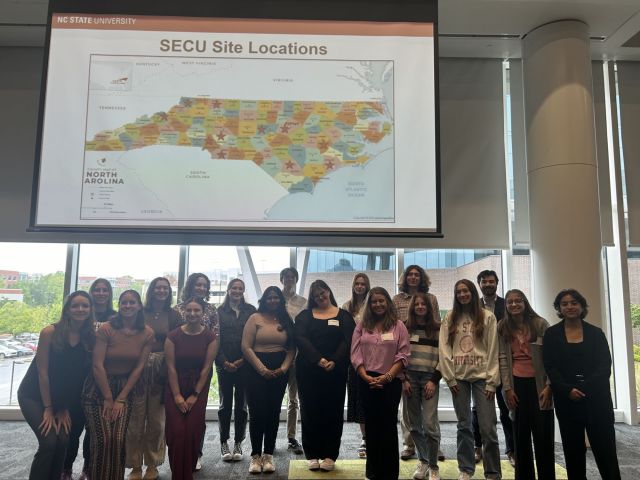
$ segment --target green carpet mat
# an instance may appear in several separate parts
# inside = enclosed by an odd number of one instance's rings
[[[344,460],[338,459],[335,470],[331,472],[325,472],[319,471],[313,472],[308,470],[306,460],[300,460],[290,461],[289,466],[289,480],[307,480],[320,479],[353,480],[363,480],[365,471],[365,460]],[[447,460],[439,463],[441,479],[446,480],[452,479],[457,480],[459,472],[457,466],[457,461],[453,460]],[[406,480],[412,479],[416,466],[417,460],[411,460],[409,461],[400,461],[400,480]],[[507,460],[501,462],[503,480],[510,480],[514,479],[514,470]],[[567,479],[566,470],[556,463],[556,477],[558,480]],[[484,479],[483,470],[481,464],[477,466],[473,479]]]

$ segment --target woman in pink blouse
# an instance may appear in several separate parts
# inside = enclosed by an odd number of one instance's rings
[[[398,319],[396,310],[389,294],[384,288],[375,287],[370,290],[366,300],[361,322],[357,324],[352,340],[351,361],[359,377],[361,398],[365,415],[365,429],[367,444],[366,478],[370,480],[398,480],[399,468],[397,423],[398,410],[402,389],[402,384],[399,378],[407,364],[410,353],[409,337],[405,325]]]

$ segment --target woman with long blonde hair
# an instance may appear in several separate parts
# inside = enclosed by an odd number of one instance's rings
[[[495,396],[496,387],[501,383],[498,362],[498,344],[496,320],[494,314],[482,307],[477,289],[472,281],[464,279],[456,282],[454,289],[454,302],[452,310],[447,313],[440,329],[439,344],[439,369],[452,394],[454,409],[458,420],[457,427],[457,457],[461,480],[468,480],[474,475],[475,467],[473,435],[471,429],[471,398],[477,408],[481,434],[483,439],[483,456],[485,477],[499,479],[501,475],[500,457],[496,425]]]
[[[358,376],[352,365],[349,365],[347,384],[347,422],[358,422],[361,433],[361,442],[357,451],[359,458],[366,458],[366,441],[364,421],[364,413],[358,390]],[[370,288],[370,278],[364,273],[357,273],[353,279],[351,291],[352,291],[351,298],[343,304],[342,308],[350,313],[356,322],[360,322],[360,314]]]

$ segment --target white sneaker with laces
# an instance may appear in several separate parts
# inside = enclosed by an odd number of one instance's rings
[[[431,469],[430,467],[429,472],[429,480],[440,480],[440,478],[439,469]]]
[[[238,461],[242,460],[243,456],[242,447],[242,443],[240,442],[235,442],[232,454],[232,460],[234,461]]]
[[[415,471],[413,475],[413,478],[417,480],[424,480],[426,477],[427,473],[429,469],[427,463],[419,462]]]
[[[221,456],[222,460],[226,462],[230,462],[232,459],[232,455],[229,448],[228,444],[226,441],[221,443]]]
[[[471,480],[471,476],[468,473],[464,472],[461,471],[459,474],[458,480]]]
[[[263,454],[262,459],[262,472],[265,473],[272,473],[276,471],[275,464],[273,458],[273,456],[269,454]]]
[[[308,469],[312,471],[315,471],[320,469],[320,463],[318,459],[312,459],[308,460]]]
[[[249,473],[252,474],[258,474],[262,472],[262,458],[257,454],[251,456],[251,459],[249,467]]]
[[[325,458],[320,464],[320,469],[324,471],[333,471],[335,467],[335,462],[333,459],[329,458]]]

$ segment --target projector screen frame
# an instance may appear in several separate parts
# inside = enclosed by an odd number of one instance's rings
[[[441,218],[441,187],[440,162],[438,44],[437,0],[429,1],[356,0],[344,1],[328,0],[311,2],[307,1],[278,1],[240,0],[232,4],[216,1],[203,4],[195,0],[187,0],[178,4],[165,0],[153,1],[145,0],[130,3],[119,0],[104,2],[69,0],[51,0],[49,6],[38,123],[29,232],[56,232],[74,234],[104,234],[108,236],[126,234],[182,235],[195,238],[219,234],[221,238],[249,239],[258,236],[275,239],[281,238],[288,244],[291,238],[327,237],[344,238],[443,238]],[[57,226],[36,224],[37,212],[44,113],[53,13],[106,14],[218,18],[255,19],[312,20],[432,23],[434,31],[434,75],[435,147],[435,203],[436,227],[434,231],[382,230],[338,230],[317,228],[311,229],[270,228],[268,224],[258,228],[161,226]],[[336,8],[326,8],[327,4]]]

